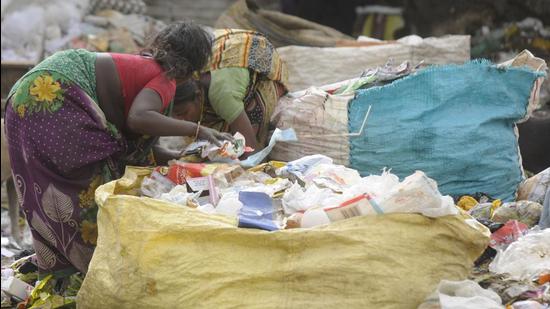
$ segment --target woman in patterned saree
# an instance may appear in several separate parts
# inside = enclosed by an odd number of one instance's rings
[[[94,192],[99,185],[121,176],[126,165],[151,165],[164,162],[179,155],[156,146],[157,136],[194,136],[217,143],[228,136],[188,121],[168,117],[173,109],[177,111],[179,107],[173,101],[177,82],[182,82],[207,63],[211,53],[211,36],[199,26],[189,23],[176,23],[168,26],[156,35],[146,53],[135,55],[95,53],[84,50],[68,50],[56,53],[39,64],[17,82],[10,92],[6,109],[5,123],[13,174],[21,207],[31,228],[40,278],[50,273],[59,279],[78,271],[85,274],[95,246],[97,235],[96,217],[97,209],[94,200]]]
[[[253,31],[230,29],[214,30],[214,40],[211,60],[196,81],[190,80],[177,86],[176,100],[186,102],[181,117],[186,120],[192,121],[223,132],[240,132],[245,136],[247,145],[258,150],[265,146],[268,135],[271,116],[279,98],[286,92],[287,70],[274,47],[264,35]]]

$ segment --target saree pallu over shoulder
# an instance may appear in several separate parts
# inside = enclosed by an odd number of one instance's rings
[[[212,56],[209,63],[202,72],[207,72],[227,68],[241,68],[248,69],[250,73],[250,81],[243,99],[244,107],[260,145],[265,146],[269,129],[270,119],[279,97],[287,91],[288,72],[285,64],[272,44],[263,34],[254,31],[235,29],[216,29],[214,33]],[[203,116],[203,125],[225,132],[229,131],[229,123],[219,117],[210,104],[206,104]]]
[[[28,72],[13,86],[9,93],[8,98],[15,94],[27,93],[28,89],[20,89],[22,81],[28,80],[30,75],[36,75],[40,72],[46,71],[55,74],[60,75],[64,81],[70,81],[74,83],[96,102],[98,102],[96,91],[96,78],[95,69],[96,53],[88,51],[84,49],[72,49],[57,52],[45,59]]]
[[[280,57],[272,43],[262,34],[257,32],[247,30],[235,29],[216,29],[214,32],[213,53],[209,63],[203,71],[205,72],[223,68],[237,67],[246,68],[257,73],[261,79],[266,79],[279,82],[285,86],[288,80],[288,72],[284,63]]]

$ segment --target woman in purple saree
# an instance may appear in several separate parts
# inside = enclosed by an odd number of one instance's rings
[[[95,189],[100,185],[121,176],[126,165],[154,165],[156,161],[162,163],[179,155],[156,146],[157,136],[193,136],[217,142],[227,136],[218,132],[190,122],[169,117],[172,111],[178,116],[178,105],[173,102],[176,82],[184,81],[207,63],[211,49],[211,36],[196,24],[178,23],[168,26],[155,37],[148,51],[151,56],[98,54],[82,50],[70,50],[59,52],[44,60],[18,81],[9,94],[5,117],[6,133],[13,174],[21,207],[31,228],[40,278],[52,273],[58,279],[78,271],[85,273],[94,250],[97,236],[97,207],[94,200]],[[136,63],[125,68],[120,63]]]

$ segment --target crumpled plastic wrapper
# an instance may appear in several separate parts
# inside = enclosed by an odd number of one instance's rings
[[[187,158],[191,156],[198,156],[202,159],[211,161],[212,162],[220,162],[231,163],[237,161],[244,153],[254,151],[250,147],[246,147],[246,142],[244,136],[238,132],[234,136],[234,141],[223,141],[222,145],[218,146],[208,141],[203,140],[194,142],[187,146],[183,152],[183,156]]]
[[[511,220],[517,220],[531,227],[532,227],[538,223],[542,212],[542,205],[536,202],[528,201],[523,201],[505,203],[494,211],[492,218],[492,221],[501,223],[505,223]]]

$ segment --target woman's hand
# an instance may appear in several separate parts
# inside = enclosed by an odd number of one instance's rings
[[[201,126],[200,126],[198,134],[198,138],[204,140],[210,141],[210,142],[216,144],[214,145],[220,146],[222,145],[222,141],[227,140],[233,142],[234,140],[233,136],[227,133],[222,133],[216,130],[207,127]]]
[[[257,132],[252,126],[248,117],[244,110],[230,125],[231,132],[235,133],[240,132],[244,136],[246,141],[246,145],[258,151],[260,146],[257,142],[256,138]],[[250,155],[251,153],[247,154]]]
[[[179,151],[168,149],[163,147],[159,144],[157,143],[153,148],[154,155],[156,160],[157,165],[167,165],[169,160],[178,159],[181,157],[181,151]]]

